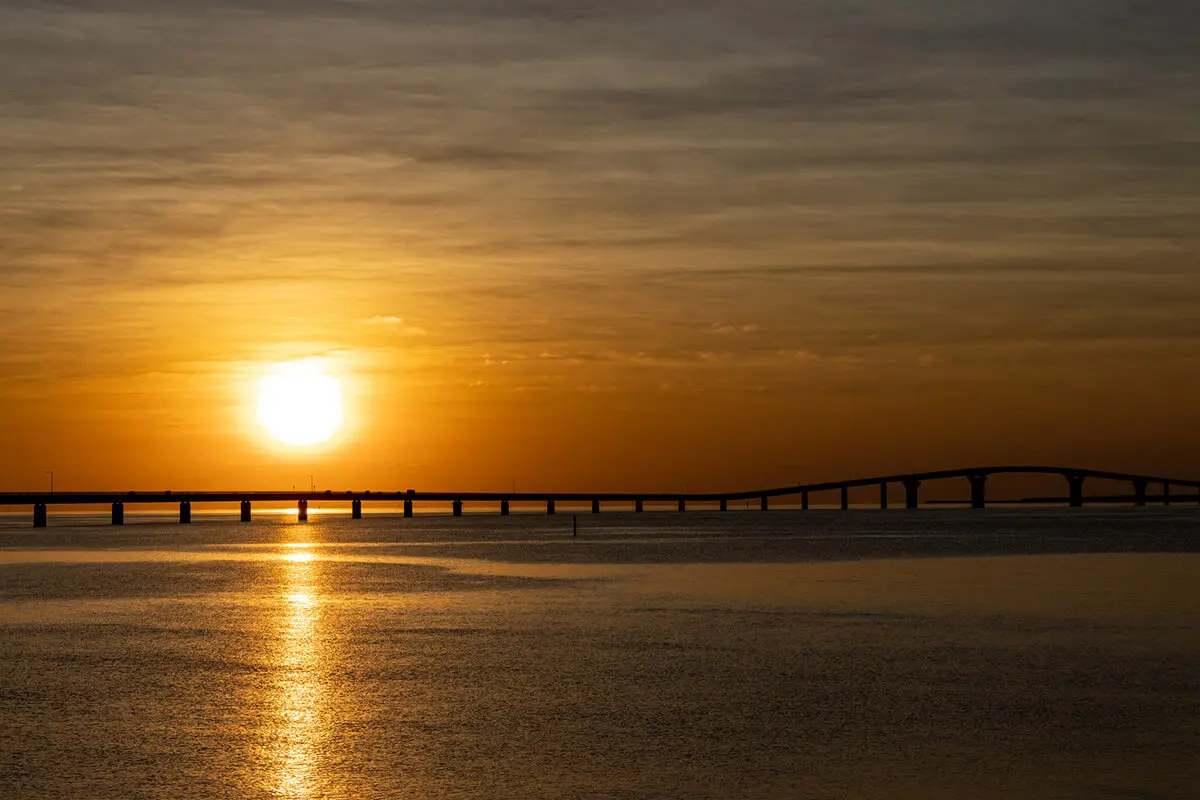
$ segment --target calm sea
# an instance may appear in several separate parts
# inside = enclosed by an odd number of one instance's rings
[[[308,525],[280,516],[248,524],[204,516],[188,527],[136,518],[119,530],[99,518],[53,518],[50,529],[34,531],[23,516],[0,521],[0,799],[29,798],[830,798],[1197,798],[1200,788],[1200,510],[1172,510],[668,513],[579,515],[579,535],[571,536],[571,515],[350,520],[318,513]]]

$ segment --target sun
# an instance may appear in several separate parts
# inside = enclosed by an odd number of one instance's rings
[[[313,359],[277,365],[260,383],[257,404],[257,421],[270,435],[283,444],[295,447],[306,447],[326,442],[341,428],[344,418],[341,386],[338,380],[327,373],[319,360]]]

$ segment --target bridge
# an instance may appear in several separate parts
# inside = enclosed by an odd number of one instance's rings
[[[850,509],[849,493],[852,488],[879,487],[879,508],[888,509],[890,485],[903,486],[906,509],[920,508],[920,486],[931,481],[967,480],[969,487],[971,508],[982,509],[987,506],[987,483],[991,477],[1004,474],[1028,474],[1058,476],[1066,481],[1069,507],[1082,507],[1087,499],[1093,502],[1129,501],[1136,506],[1147,506],[1149,487],[1161,485],[1163,505],[1171,505],[1173,488],[1194,489],[1200,494],[1200,480],[1193,480],[1054,466],[1007,465],[944,470],[788,486],[732,493],[420,492],[411,489],[397,492],[309,491],[176,492],[171,491],[0,493],[0,506],[32,506],[34,527],[46,527],[50,505],[110,505],[113,525],[123,525],[125,505],[178,503],[180,523],[191,523],[193,503],[239,503],[242,522],[250,522],[254,502],[296,502],[300,521],[307,521],[309,502],[349,501],[352,519],[361,519],[364,502],[403,502],[404,517],[412,517],[415,502],[449,502],[453,516],[462,516],[465,502],[498,504],[500,515],[509,515],[512,503],[544,503],[547,514],[554,514],[558,503],[590,503],[592,513],[601,513],[602,504],[622,504],[640,514],[648,503],[673,503],[681,513],[692,503],[716,503],[721,511],[727,511],[731,502],[756,501],[761,511],[769,510],[771,498],[800,496],[802,510],[809,510],[810,496],[817,493],[839,492],[841,510]],[[1129,483],[1133,492],[1129,496],[1085,499],[1084,488],[1088,479]]]

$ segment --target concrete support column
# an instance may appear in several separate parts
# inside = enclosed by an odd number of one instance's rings
[[[801,508],[805,511],[809,510],[809,491],[801,491]]]
[[[463,512],[463,501],[457,499],[452,501],[452,515],[456,517],[461,517]]]
[[[33,523],[34,528],[42,528],[47,527],[48,518],[47,505],[40,503],[34,505]]]
[[[769,508],[769,499],[767,496],[763,496],[760,501],[760,510],[766,512]]]
[[[842,486],[840,490],[840,502],[842,510],[849,510],[849,496],[848,487]]]
[[[179,507],[179,519],[181,524],[189,524],[192,520],[192,511],[190,501],[181,501]]]
[[[1146,507],[1146,498],[1148,482],[1143,479],[1136,479],[1132,481],[1135,497],[1135,505],[1139,507]]]
[[[1171,496],[1170,492],[1171,488],[1171,484],[1164,482],[1163,487],[1163,506],[1171,506]]]
[[[405,499],[403,509],[403,514],[405,518],[412,518],[414,510],[413,503],[412,499]]]
[[[682,513],[686,511],[686,500],[682,499],[678,499],[678,511]]]
[[[640,499],[635,500],[635,505],[634,509],[636,513],[643,513],[644,509],[644,500]]]
[[[974,509],[982,509],[986,507],[986,487],[988,476],[984,475],[972,475],[967,477],[970,483],[971,497],[971,507]]]
[[[887,510],[888,506],[888,486],[886,482],[881,482],[879,486],[880,492],[880,510]]]
[[[124,506],[122,502],[117,501],[112,503],[112,507],[111,520],[113,525],[124,525]]]
[[[251,522],[251,513],[252,509],[250,500],[243,500],[240,504],[240,518],[241,522]]]
[[[906,508],[912,510],[919,509],[919,490],[921,483],[920,479],[910,478],[904,481]]]
[[[547,502],[546,511],[547,515],[552,515],[556,514],[556,505],[554,499],[548,499]]]
[[[298,522],[308,522],[308,501],[304,499],[298,500]]]
[[[1071,475],[1067,477],[1069,492],[1069,505],[1073,508],[1081,508],[1083,505],[1083,495],[1084,477],[1077,475]]]
[[[721,499],[719,502],[719,510],[722,512],[728,512],[728,503],[727,499]]]
[[[601,505],[599,500],[593,500],[591,506],[591,510],[593,514],[597,514],[601,513]]]
[[[506,516],[510,515],[510,500],[502,500],[500,504],[500,512],[501,516]]]
[[[352,506],[351,513],[352,519],[362,519],[363,514],[362,511],[362,501],[357,499],[352,501]]]

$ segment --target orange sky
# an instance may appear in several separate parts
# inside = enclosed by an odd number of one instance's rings
[[[710,490],[997,462],[1041,462],[1200,477],[1200,161],[1200,85],[1194,48],[1175,32],[1190,5],[1165,1],[1130,24],[1112,3],[1041,6],[935,2],[915,17],[879,0],[840,10],[826,3],[678,3],[624,5],[573,16],[536,3],[343,4],[316,0],[250,13],[239,4],[115,3],[102,12],[26,4],[0,11],[0,461],[0,487],[42,489],[52,468],[60,488],[273,488],[317,482],[319,488]],[[254,385],[274,362],[323,356],[346,384],[349,426],[336,446],[295,452],[270,445],[253,423]]]

